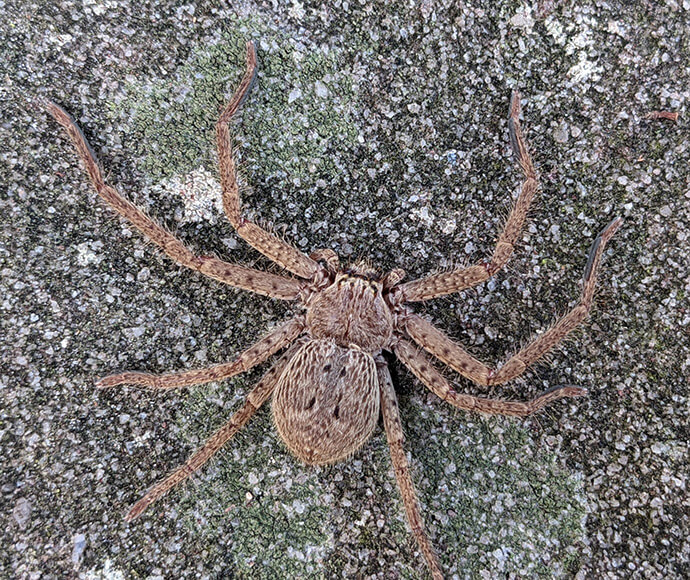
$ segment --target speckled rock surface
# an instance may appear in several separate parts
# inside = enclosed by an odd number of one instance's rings
[[[330,247],[347,260],[367,257],[383,269],[404,267],[410,277],[487,258],[520,181],[509,150],[506,116],[511,89],[522,91],[527,138],[541,174],[542,190],[510,267],[479,288],[418,306],[479,358],[496,365],[576,302],[588,248],[599,229],[619,214],[627,220],[606,253],[595,307],[588,325],[522,378],[502,387],[483,389],[455,376],[459,391],[525,400],[548,387],[569,383],[588,387],[589,398],[558,403],[529,420],[482,417],[455,411],[432,396],[399,364],[392,367],[424,516],[448,577],[681,578],[690,576],[688,476],[688,387],[690,379],[690,142],[688,127],[690,88],[687,0],[657,2],[420,2],[244,3],[220,10],[215,2],[0,2],[2,62],[0,289],[0,444],[2,449],[0,576],[4,578],[423,578],[427,574],[404,517],[381,428],[352,460],[326,468],[306,468],[286,454],[271,426],[269,409],[263,409],[205,469],[130,525],[122,519],[128,507],[229,417],[264,368],[232,380],[163,395],[131,388],[96,393],[93,379],[119,369],[171,371],[224,362],[295,312],[290,305],[239,292],[174,265],[97,199],[64,136],[33,100],[44,95],[65,106],[81,123],[114,186],[156,216],[199,253],[278,271],[239,239],[220,213],[213,141],[215,116],[242,74],[244,41],[257,41],[261,72],[237,126],[247,215],[272,225],[304,251]],[[678,122],[646,118],[652,111],[678,112]]]

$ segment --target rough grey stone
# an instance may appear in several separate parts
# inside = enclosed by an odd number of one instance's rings
[[[98,201],[63,135],[33,99],[52,97],[77,117],[115,186],[173,229],[191,248],[241,263],[272,268],[233,233],[204,184],[214,175],[213,121],[241,74],[243,41],[258,41],[260,78],[236,127],[245,186],[244,205],[250,217],[270,223],[302,249],[331,248],[349,259],[367,257],[383,269],[403,266],[411,277],[487,258],[520,180],[509,151],[506,116],[511,89],[522,91],[527,136],[543,186],[515,255],[506,271],[476,289],[418,307],[481,359],[495,365],[575,303],[588,247],[600,228],[618,214],[627,220],[606,253],[595,309],[588,324],[549,358],[514,383],[487,391],[457,378],[457,387],[470,393],[524,399],[559,383],[589,387],[589,399],[560,403],[527,420],[477,417],[452,410],[430,395],[400,366],[394,366],[414,474],[430,532],[449,577],[687,578],[690,573],[688,455],[690,186],[688,2],[422,2],[243,3],[220,9],[217,2],[1,1],[0,244],[0,443],[2,450],[1,578],[425,577],[426,570],[405,522],[382,431],[350,461],[327,468],[306,469],[284,452],[264,409],[208,467],[129,526],[122,519],[127,507],[227,419],[261,372],[179,393],[153,393],[129,388],[96,393],[93,379],[121,368],[164,372],[226,361],[292,313],[290,306],[236,291],[173,265]],[[659,109],[681,113],[677,123],[645,118]]]

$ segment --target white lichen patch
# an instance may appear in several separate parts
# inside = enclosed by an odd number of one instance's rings
[[[547,18],[544,23],[548,32],[559,45],[565,46],[565,53],[574,57],[576,61],[569,69],[567,75],[573,84],[580,84],[587,81],[596,81],[600,79],[603,68],[596,61],[596,42],[593,30],[598,27],[598,23],[587,15],[578,14],[577,18],[564,24],[554,17]]]
[[[521,6],[517,12],[510,18],[510,24],[516,28],[522,28],[526,34],[531,34],[535,23],[534,18],[532,14],[532,10],[530,6]]]
[[[152,187],[151,191],[175,196],[180,198],[184,204],[184,213],[180,223],[201,222],[215,224],[219,216],[223,214],[222,199],[222,192],[220,184],[214,174],[202,167],[201,167],[188,173],[174,176],[163,180]]]
[[[586,80],[598,80],[603,72],[603,68],[597,65],[593,61],[589,60],[585,53],[581,52],[577,63],[568,70],[568,77],[575,83],[580,83]]]
[[[103,255],[99,252],[103,247],[103,243],[97,240],[92,242],[83,242],[77,246],[77,260],[80,266],[85,266],[91,264],[97,265],[103,260]]]
[[[435,223],[435,218],[433,214],[429,212],[429,208],[426,206],[419,208],[415,208],[410,211],[411,215],[422,223],[427,226],[431,226]]]
[[[126,576],[121,570],[117,569],[111,559],[106,559],[103,564],[102,568],[98,569],[95,567],[89,570],[79,577],[87,580],[125,580]]]

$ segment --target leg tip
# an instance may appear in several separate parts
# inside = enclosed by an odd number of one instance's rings
[[[125,522],[129,523],[133,521],[138,518],[141,513],[141,510],[137,512],[137,504],[135,504],[127,513],[124,518]]]
[[[145,496],[133,504],[125,516],[124,520],[129,523],[138,518],[147,508],[152,502],[148,497],[149,496]]]
[[[64,127],[68,126],[70,122],[74,122],[71,116],[60,106],[51,100],[45,97],[39,97],[36,101],[37,106],[38,106],[50,114],[58,123]]]
[[[542,394],[558,393],[557,398],[574,397],[581,397],[589,395],[587,389],[580,387],[572,385],[561,385],[550,388]]]
[[[585,283],[591,278],[595,269],[595,263],[598,263],[601,251],[603,253],[603,248],[623,223],[623,218],[617,217],[611,221],[597,237],[592,244],[585,269],[584,279]]]
[[[588,395],[587,389],[580,387],[568,385],[560,387],[562,390],[563,396],[568,397],[583,397]]]
[[[32,102],[35,106],[44,110],[49,110],[50,106],[57,106],[53,101],[44,96],[39,95],[34,98]]]
[[[95,387],[98,389],[105,389],[113,387],[122,384],[122,380],[116,375],[110,375],[112,376],[107,376],[100,379],[95,382]]]
[[[256,43],[252,40],[246,42],[246,60],[248,68],[252,69],[256,68],[257,62],[257,58]]]
[[[619,228],[623,224],[624,220],[622,217],[617,217],[611,221],[604,229],[601,233],[600,236],[606,240],[610,239]]]
[[[521,98],[520,94],[517,90],[513,90],[511,97],[510,110],[509,118],[513,119],[517,119],[519,117],[521,108],[520,102]]]

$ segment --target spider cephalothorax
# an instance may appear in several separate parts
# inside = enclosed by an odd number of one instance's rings
[[[245,97],[256,75],[256,56],[253,44],[247,44],[247,70],[236,93],[217,122],[217,144],[225,213],[241,238],[295,276],[275,275],[192,253],[182,242],[106,184],[94,154],[74,120],[62,108],[48,101],[45,108],[69,134],[98,194],[176,262],[230,285],[277,299],[297,301],[305,311],[276,329],[230,362],[208,368],[160,375],[126,372],[105,377],[96,384],[101,387],[131,384],[166,389],[220,380],[242,373],[284,350],[283,354],[248,395],[243,405],[187,462],[154,487],[132,507],[126,517],[129,521],[142,513],[154,501],[195,472],[229,440],[271,395],[275,427],[291,452],[307,464],[334,463],[354,453],[371,435],[381,414],[393,465],[411,528],[434,578],[442,578],[440,565],[426,533],[409,470],[395,392],[383,352],[392,352],[420,381],[443,400],[460,409],[486,413],[525,416],[557,399],[582,395],[585,390],[575,387],[555,387],[526,402],[512,402],[459,394],[431,362],[433,356],[463,376],[481,385],[500,384],[515,378],[557,344],[586,318],[592,303],[597,272],[606,243],[623,221],[615,218],[594,241],[586,265],[580,302],[556,323],[495,370],[480,362],[429,322],[414,313],[409,304],[457,292],[483,282],[505,265],[512,253],[537,187],[537,177],[519,126],[519,95],[513,94],[509,119],[510,139],[525,180],[489,261],[403,283],[404,273],[399,268],[381,277],[364,262],[341,269],[337,255],[331,249],[318,250],[309,256],[242,217],[228,123]]]
[[[316,339],[330,339],[342,346],[354,345],[370,354],[389,346],[393,335],[394,321],[390,305],[384,296],[384,288],[382,282],[346,273],[339,273],[331,285],[312,295],[306,303],[306,322],[310,335]]]

